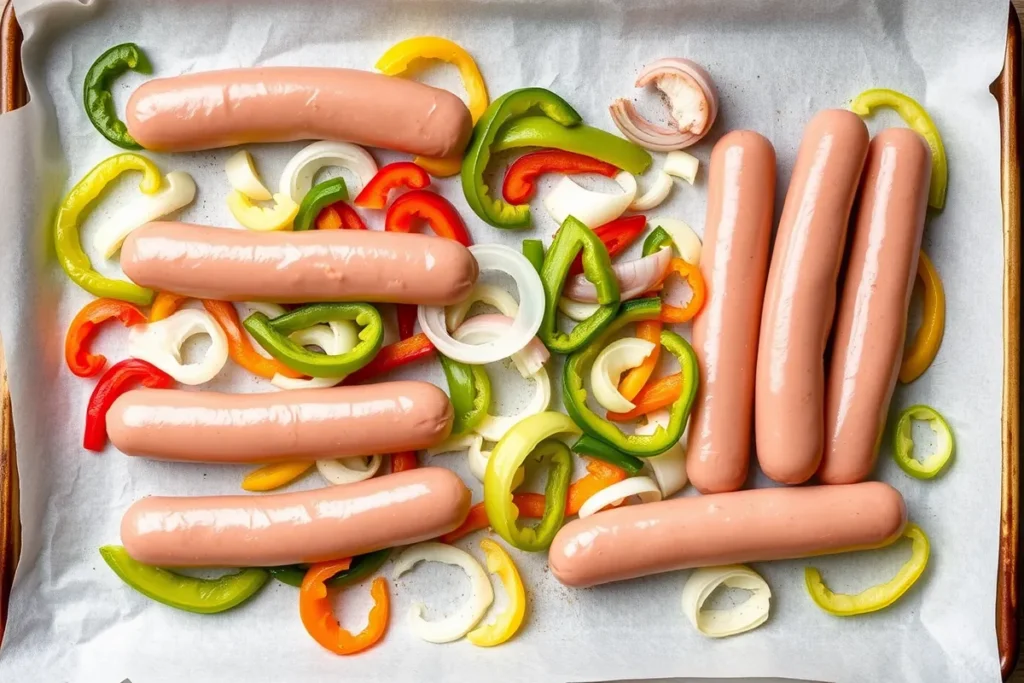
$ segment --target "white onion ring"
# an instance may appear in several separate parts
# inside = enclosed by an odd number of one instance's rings
[[[726,566],[697,569],[688,578],[682,592],[682,609],[684,614],[701,634],[710,637],[724,637],[739,634],[756,628],[765,623],[769,617],[771,592],[768,585],[761,576],[743,565]],[[713,592],[722,585],[752,591],[748,600],[729,609],[721,610],[703,610],[703,605]]]
[[[429,448],[425,451],[427,457],[430,458],[445,454],[464,451],[472,447],[474,443],[478,440],[482,443],[482,437],[471,433],[455,435],[449,436],[446,440],[436,446]]]
[[[682,220],[671,218],[656,218],[649,219],[648,223],[655,228],[660,227],[664,229],[672,239],[675,250],[685,262],[695,265],[699,264],[702,250],[702,243],[700,238],[690,226]]]
[[[623,480],[597,492],[585,501],[579,509],[578,516],[581,519],[594,515],[610,505],[614,505],[631,496],[638,495],[643,503],[650,503],[662,500],[661,492],[657,485],[651,478],[644,476],[637,476]]]
[[[595,228],[619,217],[627,210],[635,198],[637,190],[637,182],[633,175],[624,171],[618,173],[614,178],[624,192],[616,194],[587,190],[579,185],[567,176],[563,177],[543,199],[543,204],[551,217],[560,225],[570,214],[590,228]]]
[[[667,198],[673,186],[672,176],[663,170],[659,171],[654,182],[648,190],[634,200],[628,208],[632,211],[646,211],[655,208],[664,202]]]
[[[534,381],[535,389],[533,397],[528,405],[521,410],[518,414],[510,416],[497,416],[487,413],[474,431],[487,440],[497,442],[510,430],[523,419],[547,410],[551,400],[551,384],[546,368],[542,367],[530,377]]]
[[[447,643],[461,638],[481,620],[492,603],[494,596],[490,582],[482,566],[468,553],[452,545],[435,542],[425,542],[409,547],[398,556],[393,567],[392,578],[396,580],[420,561],[444,563],[462,568],[470,578],[470,597],[453,615],[430,623],[422,617],[426,606],[421,602],[413,602],[409,612],[409,620],[412,631],[423,640],[434,643]]]
[[[281,177],[279,193],[290,197],[299,204],[312,187],[315,176],[323,168],[334,166],[349,169],[360,179],[364,186],[376,175],[378,168],[372,156],[363,148],[350,143],[331,141],[319,141],[311,144],[304,148],[288,161]],[[354,197],[357,193],[356,188],[347,187],[349,195]]]
[[[452,335],[454,339],[471,344],[482,344],[499,339],[506,334],[513,324],[513,318],[502,314],[482,314],[471,318],[461,323]],[[535,337],[524,348],[511,356],[513,361],[520,373],[525,379],[541,370],[550,357],[550,352],[539,338]]]
[[[600,304],[578,302],[563,296],[559,298],[558,309],[565,315],[574,321],[581,322],[587,319],[595,313],[600,308]]]
[[[285,314],[286,310],[278,304],[266,302],[243,302],[241,305],[244,311],[250,311],[240,316],[243,321],[253,311],[264,313],[271,320]],[[271,359],[274,357],[267,350],[263,348],[257,340],[242,326],[243,332],[246,336],[254,350],[265,358]]]
[[[189,174],[179,171],[173,171],[165,175],[162,187],[155,194],[141,195],[112,214],[97,228],[93,240],[94,246],[106,259],[110,259],[120,248],[123,242],[130,233],[149,222],[159,219],[185,206],[193,201],[196,191],[195,182]]]
[[[357,326],[351,321],[332,321],[326,324],[321,324],[294,332],[288,336],[292,341],[301,346],[318,345],[326,354],[335,355],[346,353],[354,348],[359,342]],[[272,385],[282,390],[286,390],[333,387],[340,383],[343,378],[295,378],[276,373],[271,380]]]
[[[446,309],[446,322],[449,332],[457,329],[465,320],[472,305],[478,302],[492,306],[505,316],[514,319],[518,312],[519,305],[513,296],[503,289],[497,286],[488,284],[477,284],[471,291],[469,295],[465,300]]]
[[[135,325],[129,328],[127,351],[129,356],[147,361],[169,375],[179,383],[192,386],[205,383],[213,379],[226,364],[228,357],[228,343],[224,331],[211,315],[204,310],[190,309],[181,309],[163,320]],[[209,335],[211,342],[202,360],[197,363],[183,364],[180,349],[189,338],[202,334]]]
[[[685,449],[682,442],[678,442],[662,454],[644,459],[644,468],[651,472],[661,491],[663,497],[667,498],[684,489],[688,482],[685,459]],[[669,411],[663,409],[647,414],[647,422],[635,428],[634,433],[638,435],[653,435],[658,427],[667,428],[670,421]]]
[[[633,337],[626,337],[614,341],[601,350],[591,367],[591,393],[598,404],[607,410],[617,412],[628,412],[635,408],[634,404],[622,396],[617,387],[623,372],[641,365],[657,346],[653,342]]]
[[[255,170],[252,158],[249,152],[245,150],[240,150],[226,161],[225,169],[228,180],[230,186],[253,200],[268,201],[272,199],[272,194],[263,184]]]
[[[677,150],[668,153],[662,167],[662,171],[670,176],[677,177],[686,181],[692,186],[695,182],[699,167],[699,160],[695,157],[686,152]]]
[[[335,485],[344,485],[366,480],[373,477],[380,468],[382,461],[382,455],[374,455],[364,458],[325,459],[316,461],[317,468],[322,477],[329,483]],[[365,467],[361,468],[350,467],[348,461],[361,461]]]
[[[651,289],[664,279],[672,258],[672,250],[660,249],[654,253],[642,258],[614,264],[612,268],[619,283],[620,300],[625,301],[641,295]],[[573,300],[585,303],[595,303],[598,299],[595,285],[588,280],[584,274],[579,274],[568,280],[563,289],[563,296]]]

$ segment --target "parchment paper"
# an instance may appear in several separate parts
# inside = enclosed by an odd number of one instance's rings
[[[997,109],[988,89],[1002,63],[1007,10],[1005,0],[809,1],[638,0],[633,2],[486,0],[198,3],[24,1],[14,3],[26,35],[24,59],[32,100],[28,107],[0,119],[0,292],[0,327],[8,359],[22,488],[23,550],[0,660],[0,681],[119,682],[340,680],[357,681],[601,680],[715,676],[775,676],[832,681],[991,682],[999,679],[994,620],[1000,472],[1001,310],[1002,266]],[[462,642],[440,646],[419,641],[406,626],[410,602],[426,598],[434,618],[464,597],[466,581],[455,571],[423,567],[392,585],[392,625],[383,643],[359,657],[337,658],[318,647],[300,626],[296,589],[272,582],[257,598],[231,613],[206,617],[172,610],[128,590],[101,561],[96,547],[117,541],[120,515],[131,502],[145,495],[235,493],[246,468],[159,463],[81,449],[84,410],[93,382],[71,376],[60,353],[67,323],[90,297],[69,282],[52,259],[49,221],[62,193],[94,164],[117,151],[92,129],[80,104],[84,74],[95,57],[112,44],[134,40],[146,49],[159,75],[250,65],[330,65],[370,69],[383,50],[400,39],[423,34],[450,36],[476,55],[493,96],[526,84],[549,87],[566,97],[591,124],[614,131],[605,108],[615,96],[637,96],[650,112],[655,99],[631,87],[638,68],[661,56],[688,56],[706,65],[718,83],[722,110],[713,135],[694,151],[706,163],[715,137],[732,128],[752,127],[773,140],[779,156],[779,210],[804,122],[818,109],[842,105],[866,87],[885,86],[911,93],[926,105],[944,135],[951,168],[948,207],[927,226],[925,246],[946,283],[947,331],[938,359],[922,379],[896,391],[892,411],[924,401],[944,412],[957,435],[956,459],[947,475],[926,484],[903,476],[884,449],[877,475],[903,491],[913,517],[932,539],[932,562],[919,584],[890,610],[853,620],[827,616],[812,604],[803,588],[803,561],[753,565],[773,587],[772,619],[756,632],[720,641],[702,639],[682,616],[679,602],[685,571],[588,590],[567,590],[548,575],[545,555],[515,554],[530,594],[529,620],[514,641],[492,650]],[[190,171],[201,189],[182,219],[231,226],[223,166],[230,150],[194,155],[154,155],[162,169]],[[882,552],[813,560],[836,590],[855,591],[889,577],[908,554],[905,543]],[[455,182],[445,182],[442,190],[461,210],[476,240],[518,244],[524,237],[550,237],[555,226],[536,202],[536,228],[521,234],[483,226],[468,209]],[[695,188],[677,184],[671,202],[650,214],[684,218],[703,231],[705,168]],[[251,147],[266,183],[274,188],[283,165],[301,144]],[[361,629],[369,601],[365,586],[344,592],[340,609],[344,626]],[[233,367],[207,388],[244,391],[273,389]],[[523,400],[525,386],[505,370],[498,391],[507,410]],[[114,362],[124,356],[124,330],[109,329],[97,344]],[[99,215],[138,192],[131,178],[96,208]],[[433,68],[421,77],[462,93],[451,68]],[[458,454],[435,459],[458,470],[480,493]],[[130,75],[115,86],[120,103],[143,77]],[[406,374],[441,381],[435,363]],[[480,558],[477,534],[459,544]],[[322,485],[314,475],[299,486]]]

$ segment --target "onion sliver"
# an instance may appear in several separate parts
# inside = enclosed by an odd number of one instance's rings
[[[771,592],[769,586],[761,576],[747,567],[740,565],[696,569],[688,578],[682,592],[682,609],[684,614],[701,634],[710,637],[724,637],[739,634],[756,628],[765,623],[769,617]],[[743,589],[752,592],[747,600],[729,609],[719,610],[704,610],[703,605],[715,590],[722,585],[727,587]]]
[[[395,562],[391,578],[396,579],[409,570],[419,561],[436,562],[461,567],[469,577],[471,586],[470,596],[454,614],[431,623],[422,618],[426,606],[421,602],[413,602],[409,612],[409,621],[412,631],[423,640],[434,643],[448,643],[463,637],[482,619],[494,598],[493,589],[483,567],[468,553],[454,546],[435,542],[425,542],[410,547],[401,553]]]
[[[135,325],[129,328],[127,352],[129,356],[147,361],[165,372],[181,384],[198,385],[212,380],[226,364],[228,357],[228,343],[224,331],[208,312],[195,309],[181,309],[163,320]],[[191,337],[202,334],[209,335],[211,342],[201,361],[197,363],[183,364],[180,347]]]
[[[541,280],[533,265],[517,250],[497,243],[471,246],[470,251],[476,259],[481,272],[496,271],[507,273],[515,280],[518,292],[519,309],[509,330],[499,339],[481,345],[473,345],[457,341],[448,333],[444,307],[420,306],[418,310],[418,321],[422,330],[441,353],[457,361],[473,365],[480,365],[498,361],[511,356],[526,347],[534,337],[539,329],[543,317],[545,296]]]
[[[489,305],[495,308],[503,315],[513,319],[518,312],[519,305],[513,296],[503,289],[497,286],[488,284],[477,284],[471,291],[469,295],[465,300],[446,309],[446,323],[449,330],[454,330],[462,324],[473,304],[479,302]]]
[[[645,467],[651,472],[661,491],[663,497],[668,498],[684,488],[688,482],[685,461],[685,450],[681,443],[677,443],[662,454],[644,459]],[[658,427],[667,428],[670,418],[668,411],[661,409],[647,415],[647,424],[636,426],[634,433],[641,435],[653,435]]]
[[[278,304],[266,302],[244,302],[241,304],[244,314],[240,316],[243,321],[251,311],[258,311],[264,313],[270,320],[285,314],[286,310]],[[255,351],[266,358],[273,358],[273,356],[267,351],[261,345],[243,326],[243,332],[246,336],[250,344]]]
[[[622,373],[640,365],[655,350],[655,344],[646,340],[631,337],[617,340],[606,346],[598,355],[591,368],[591,391],[597,403],[607,410],[615,412],[628,412],[635,408],[634,404],[622,396],[617,387]]]
[[[358,457],[352,458],[317,460],[316,464],[318,471],[325,480],[334,485],[344,485],[366,480],[373,477],[380,468],[382,460],[381,455],[373,455],[363,459]],[[351,467],[348,462],[363,462],[363,468]]]
[[[506,334],[513,324],[513,318],[503,314],[483,314],[462,322],[452,335],[455,340],[471,344],[482,344],[499,339]],[[535,337],[522,349],[510,356],[523,378],[529,377],[541,369],[550,357],[550,352],[539,338]]]
[[[279,193],[290,197],[299,204],[312,187],[315,176],[323,168],[335,166],[351,170],[360,180],[364,186],[375,176],[378,170],[377,165],[372,156],[363,148],[350,143],[330,141],[319,141],[309,145],[296,154],[286,165],[281,177]],[[349,196],[355,196],[360,188],[348,187]]]
[[[638,495],[643,503],[657,502],[663,499],[657,485],[651,478],[644,476],[637,476],[620,481],[596,493],[585,501],[579,509],[578,516],[582,519],[593,515],[610,505],[614,505],[631,496]]]
[[[699,264],[702,250],[702,243],[700,238],[692,228],[684,221],[672,218],[654,218],[647,221],[650,226],[663,228],[673,240],[674,247],[681,258],[688,263],[695,265]]]
[[[568,177],[563,177],[544,198],[543,203],[550,216],[560,225],[570,214],[591,228],[595,228],[619,217],[627,210],[636,197],[637,187],[636,179],[631,173],[619,172],[614,179],[624,191],[622,193],[612,194],[585,189]]]
[[[173,171],[165,175],[163,186],[154,194],[140,196],[116,211],[97,228],[93,241],[94,247],[108,260],[120,249],[123,242],[130,233],[149,222],[163,217],[185,206],[193,201],[196,191],[195,182],[189,174],[179,171]]]
[[[534,381],[535,389],[534,395],[529,404],[517,414],[512,416],[495,416],[487,413],[474,431],[482,436],[487,440],[497,442],[510,430],[524,418],[546,411],[551,401],[551,385],[549,376],[545,368],[541,368],[529,377]]]
[[[677,177],[686,181],[692,186],[695,182],[699,167],[699,160],[689,153],[682,151],[672,151],[667,154],[661,171],[671,176]]]
[[[670,249],[660,249],[652,254],[638,259],[614,264],[613,269],[619,284],[620,299],[624,301],[637,297],[650,290],[664,279],[671,263],[672,253]],[[598,300],[595,285],[589,281],[584,274],[579,274],[568,280],[563,290],[563,295],[570,299],[586,303],[594,303]]]
[[[654,182],[649,189],[631,203],[628,209],[632,211],[646,211],[655,208],[664,202],[670,193],[673,185],[672,177],[663,170],[658,173]]]
[[[292,333],[289,338],[300,346],[319,346],[326,354],[335,355],[346,353],[354,348],[359,343],[357,326],[352,321],[333,321],[326,324],[321,324]],[[280,389],[287,390],[332,387],[340,383],[343,378],[295,378],[276,373],[270,383]]]
[[[451,436],[440,444],[431,448],[428,448],[425,452],[428,458],[450,453],[465,451],[473,446],[478,440],[482,446],[482,437],[471,433],[456,435]]]
[[[558,309],[569,318],[577,322],[581,322],[587,319],[595,313],[601,306],[595,303],[584,303],[571,300],[563,296],[559,298]]]
[[[241,150],[228,159],[225,166],[226,175],[230,186],[253,200],[268,201],[272,198],[270,191],[266,188],[256,173],[250,153],[245,150]]]

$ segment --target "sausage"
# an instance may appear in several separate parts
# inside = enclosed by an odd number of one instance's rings
[[[868,482],[854,485],[761,489],[675,499],[621,507],[570,522],[559,531],[549,549],[549,565],[555,577],[566,586],[584,587],[682,569],[762,561],[790,559],[882,547],[898,539],[907,521],[907,510],[900,492],[882,482]]]
[[[796,160],[779,225],[766,286],[760,328],[755,391],[755,440],[757,457],[762,471],[773,480],[786,484],[799,484],[808,480],[819,467],[824,447],[824,407],[825,381],[824,356],[835,313],[837,280],[843,257],[849,218],[870,141],[867,129],[860,117],[846,110],[824,110],[807,124]]]
[[[122,542],[129,555],[139,562],[162,567],[229,567],[274,566],[338,559],[423,541],[456,529],[466,518],[470,505],[470,492],[457,475],[443,468],[429,467],[396,473],[346,485],[279,494],[188,497],[146,497],[134,503],[123,516],[120,530]]]
[[[142,147],[152,151],[167,152],[195,151],[251,143],[287,142],[310,139],[343,141],[430,156],[462,154],[472,131],[471,115],[461,99],[449,92],[410,80],[350,69],[294,67],[259,67],[203,72],[150,80],[137,88],[128,99],[125,120],[128,131]]]
[[[932,158],[925,139],[912,130],[900,128],[881,131],[870,143],[848,263],[835,326],[831,361],[828,373],[825,407],[826,445],[818,477],[825,484],[843,484],[865,480],[873,468],[903,353],[908,310],[916,272],[926,212]]]
[[[774,149],[769,141],[754,131],[735,131],[723,136],[713,149],[709,170],[709,189],[704,242],[699,266],[706,285],[706,302],[694,322],[692,336],[700,373],[698,389],[688,432],[686,465],[689,479],[703,494],[739,490],[746,480],[750,456],[757,343],[772,224],[776,174]]]
[[[439,444],[450,434],[454,412],[446,394],[434,385],[414,380],[364,385],[248,394],[142,389],[125,392],[114,401],[105,418],[111,444],[128,455],[175,461],[226,463],[254,463],[301,459],[309,460],[371,455],[428,448]]]
[[[170,222],[152,222],[131,233],[122,245],[120,264],[126,276],[139,285],[191,297],[230,301],[267,301],[285,303],[361,301],[434,305],[451,305],[466,298],[476,281],[479,268],[471,253],[456,241],[418,234],[372,231],[253,232]]]

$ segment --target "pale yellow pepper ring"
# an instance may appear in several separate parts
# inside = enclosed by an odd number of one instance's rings
[[[913,381],[923,374],[935,359],[943,338],[945,325],[945,298],[942,280],[928,257],[922,250],[919,259],[917,276],[924,284],[923,313],[922,323],[916,333],[912,343],[905,353],[899,373],[899,381],[905,384]]]
[[[475,645],[483,647],[491,647],[506,642],[519,630],[525,617],[526,599],[524,586],[518,571],[511,557],[499,544],[490,539],[483,539],[479,544],[485,554],[488,571],[499,576],[508,598],[508,604],[505,610],[501,612],[493,623],[484,624],[469,632],[466,638]]]
[[[245,476],[241,486],[245,491],[260,492],[274,490],[290,483],[300,477],[313,467],[315,463],[311,461],[296,462],[288,462],[274,463],[257,468]]]

